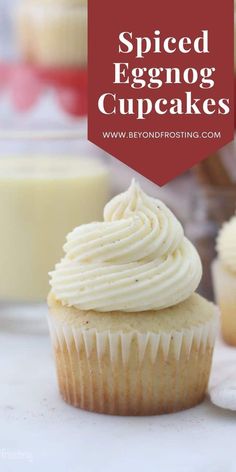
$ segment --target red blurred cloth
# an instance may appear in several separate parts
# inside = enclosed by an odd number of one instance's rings
[[[0,99],[2,94],[7,89],[10,93],[11,98],[13,105],[17,111],[22,112],[27,111],[36,106],[42,95],[49,89],[54,89],[56,99],[63,110],[67,113],[74,116],[81,117],[87,115],[87,70],[73,69],[53,69],[55,68],[46,69],[33,66],[26,64],[8,64],[0,63]]]

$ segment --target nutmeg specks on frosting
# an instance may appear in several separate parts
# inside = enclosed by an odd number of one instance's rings
[[[74,229],[67,237],[67,241],[64,247],[65,256],[50,275],[53,295],[64,304],[86,310],[94,310],[103,312],[119,310],[129,312],[156,310],[172,306],[188,298],[197,288],[201,278],[202,270],[200,259],[194,247],[184,235],[183,229],[180,223],[169,209],[160,201],[145,194],[137,183],[133,180],[128,190],[112,199],[106,206],[104,210],[104,221],[82,225]]]
[[[225,268],[234,273],[236,273],[236,216],[233,216],[229,221],[225,223],[219,233],[217,240],[217,251],[221,262]]]

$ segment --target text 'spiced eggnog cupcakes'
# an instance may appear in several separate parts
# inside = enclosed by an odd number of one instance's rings
[[[195,248],[185,237],[181,225],[169,209],[160,201],[146,195],[133,180],[129,190],[115,197],[105,206],[104,221],[80,226],[69,234],[64,248],[65,256],[50,275],[52,288],[48,298],[49,308],[49,324],[55,356],[60,391],[66,402],[81,408],[102,413],[125,415],[146,415],[177,411],[198,404],[204,397],[207,387],[218,320],[215,306],[195,293],[202,274],[201,262]]]
[[[19,46],[24,57],[28,61],[37,65],[49,67],[85,67],[87,63],[87,0],[22,0],[16,12],[16,29]]]
[[[222,333],[226,342],[232,345],[236,346],[236,215],[230,221],[224,224],[218,236],[217,245],[218,258],[213,263],[213,268],[212,266],[215,295],[221,311],[221,317]]]

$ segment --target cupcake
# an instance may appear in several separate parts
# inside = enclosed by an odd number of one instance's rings
[[[50,67],[85,67],[87,62],[87,0],[22,0],[16,14],[16,30],[18,39],[19,47],[25,60],[36,65]]]
[[[197,252],[185,236],[181,225],[169,209],[160,201],[146,195],[133,180],[129,189],[111,200],[104,209],[104,221],[80,226],[69,234],[64,248],[65,256],[50,275],[51,292],[48,297],[49,311],[49,324],[56,364],[60,392],[65,401],[72,405],[94,412],[121,415],[148,415],[172,412],[192,407],[202,401],[207,387],[218,317],[214,305],[195,293],[202,274],[201,262]]]
[[[219,234],[216,247],[218,255],[218,258],[213,263],[212,270],[215,295],[221,311],[221,321],[223,338],[228,344],[236,346],[236,216],[233,216],[230,221],[224,224]]]

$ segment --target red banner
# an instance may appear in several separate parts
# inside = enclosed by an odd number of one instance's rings
[[[233,139],[233,45],[234,11],[233,0],[218,3],[214,0],[200,0],[193,2],[186,0],[148,0],[141,2],[134,0],[120,0],[116,3],[109,0],[89,0],[89,113],[88,136],[89,140],[156,183],[162,185],[222,147]]]

